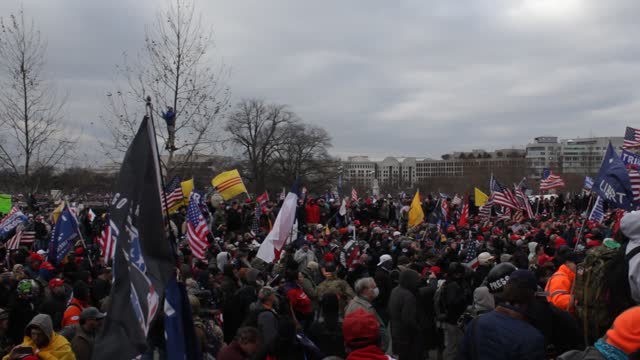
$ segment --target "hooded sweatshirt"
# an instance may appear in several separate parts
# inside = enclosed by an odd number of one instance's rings
[[[620,229],[624,235],[629,238],[629,242],[626,247],[626,254],[628,254],[634,249],[640,246],[640,211],[633,211],[623,216],[620,222]],[[630,287],[632,299],[637,303],[640,303],[640,254],[633,257],[629,260],[629,266],[628,279]]]
[[[30,347],[34,349],[34,353],[42,360],[75,360],[75,356],[69,343],[64,337],[54,332],[51,317],[45,314],[40,314],[35,316],[25,329],[25,336],[23,342],[20,346]],[[41,348],[38,348],[31,338],[29,332],[32,327],[40,329],[49,339],[49,343],[45,346]],[[2,359],[5,360],[9,359],[9,354]]]
[[[482,313],[494,310],[495,306],[495,301],[493,295],[490,293],[488,288],[484,286],[476,288],[473,294],[473,300],[474,306],[477,311]]]

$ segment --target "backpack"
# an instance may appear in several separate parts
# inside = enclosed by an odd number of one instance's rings
[[[577,268],[573,292],[576,306],[576,312],[583,325],[585,341],[589,343],[602,336],[612,324],[616,316],[626,309],[634,305],[630,292],[630,288],[628,279],[629,261],[640,252],[640,247],[636,247],[627,256],[626,246],[622,246],[618,249],[610,249],[603,245],[589,250],[583,262],[579,264]]]

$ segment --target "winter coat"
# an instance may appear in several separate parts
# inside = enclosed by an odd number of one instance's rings
[[[607,360],[606,357],[601,354],[595,347],[589,347],[583,351],[575,350],[570,351],[563,354],[558,357],[557,356],[557,360]]]
[[[399,285],[392,291],[389,302],[388,309],[390,315],[391,327],[391,335],[395,342],[395,338],[406,339],[410,339],[415,337],[418,330],[417,313],[417,301],[415,293],[417,289],[419,274],[411,270],[401,272]]]
[[[374,278],[379,290],[379,295],[374,299],[373,304],[381,318],[382,318],[385,324],[388,322],[388,315],[387,308],[389,300],[390,295],[393,288],[390,272],[385,266],[385,264],[377,268],[375,274]]]
[[[74,297],[69,304],[66,309],[64,313],[62,323],[62,328],[70,325],[74,325],[79,323],[80,313],[81,315],[82,310],[88,307],[86,303]]]
[[[380,326],[380,337],[383,348],[386,348],[389,342],[385,325],[373,306],[369,301],[357,295],[355,298],[351,300],[345,310],[345,316],[359,309],[361,309],[375,316]]]
[[[325,356],[335,356],[344,358],[345,354],[344,341],[342,329],[342,322],[336,318],[334,319],[322,319],[314,321],[310,327],[308,333],[309,337],[319,349],[321,349]]]
[[[315,202],[311,202],[310,204],[305,207],[306,219],[306,223],[309,224],[319,224],[320,222],[320,208]]]
[[[458,352],[458,360],[542,360],[546,358],[544,337],[537,329],[525,321],[511,316],[502,312],[498,309],[481,316],[472,321],[467,327],[464,337]]]
[[[49,338],[49,342],[44,348],[38,348],[38,347],[29,336],[25,336],[23,342],[20,346],[30,347],[37,351],[37,355],[40,360],[75,360],[76,358],[69,342],[63,337],[54,332],[51,319],[47,314],[39,314],[33,318],[26,328],[37,327]],[[9,359],[9,354],[2,359],[5,360]]]
[[[75,354],[77,360],[91,360],[94,346],[95,339],[95,335],[88,334],[83,330],[81,326],[78,326],[75,336],[71,342],[72,349]]]
[[[339,306],[340,314],[343,315],[347,304],[355,295],[354,291],[347,282],[341,279],[335,277],[335,275],[331,275],[326,279],[320,283],[316,289],[318,299],[322,299],[325,294],[334,294],[338,295],[339,301]]]
[[[546,286],[545,291],[547,294],[547,300],[558,308],[564,311],[574,312],[575,308],[573,302],[572,288],[575,280],[575,273],[565,265],[561,265],[559,269],[549,279]]]
[[[393,360],[395,359],[387,355],[383,352],[379,346],[375,345],[370,345],[365,347],[357,349],[351,352],[346,358],[346,360]]]
[[[228,345],[222,348],[215,359],[220,360],[243,360],[250,359],[250,357],[244,353],[238,342],[234,341]]]

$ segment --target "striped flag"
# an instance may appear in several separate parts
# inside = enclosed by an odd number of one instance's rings
[[[468,224],[469,212],[469,205],[468,196],[464,203],[462,208],[460,217],[458,222],[458,226],[460,227],[465,226]]]
[[[167,211],[177,205],[182,202],[184,198],[179,178],[175,175],[170,182],[165,186],[164,192],[164,196],[161,195],[161,200],[163,211]]]
[[[357,202],[358,200],[358,196],[357,192],[355,188],[352,188],[351,197],[352,201]]]
[[[562,187],[566,185],[560,176],[553,174],[551,170],[546,167],[543,171],[542,178],[540,182],[540,191],[544,191]]]
[[[521,210],[514,211],[516,212],[513,215],[513,221],[517,223],[521,223],[524,219],[523,210],[519,209]]]
[[[503,206],[496,208],[497,220],[511,220],[511,217],[512,213],[511,208],[507,207],[501,207]]]
[[[517,199],[521,209],[526,212],[526,214],[529,219],[533,219],[534,215],[528,198],[525,194],[522,187],[516,187],[515,189],[515,193],[516,199]]]
[[[628,172],[632,190],[633,196],[633,201],[636,205],[640,204],[640,173],[638,165],[628,165]]]
[[[449,205],[447,200],[446,199],[442,199],[444,200],[441,200],[441,205],[442,217],[443,221],[447,222],[449,218]]]
[[[211,180],[213,186],[218,193],[222,196],[224,200],[228,200],[242,193],[247,193],[247,191],[239,172],[236,168],[233,170],[227,171],[219,174]]]
[[[98,239],[98,243],[100,247],[105,264],[109,262],[113,258],[115,249],[116,236],[112,236],[112,229],[110,220],[108,214],[105,217],[105,224],[103,229]]]
[[[628,174],[630,179],[631,187],[633,195],[633,201],[636,206],[640,205],[640,155],[631,152],[623,149],[620,156],[622,161],[627,168]]]
[[[493,195],[491,195],[481,208],[479,210],[479,215],[483,218],[487,219],[490,218],[492,210],[493,204]]]
[[[190,198],[189,205],[187,211],[187,239],[191,248],[192,252],[197,259],[204,261],[206,261],[205,253],[208,246],[207,236],[210,232],[206,222],[200,210],[198,205],[200,202],[200,195],[196,192],[192,192]]]
[[[264,193],[256,198],[256,203],[255,208],[254,219],[252,223],[251,230],[255,237],[259,230],[259,223],[262,210],[262,207],[269,201],[269,197],[267,192],[265,191]]]
[[[492,174],[490,181],[490,187],[493,199],[494,204],[510,208],[517,209],[519,208],[518,203],[514,195],[510,190],[506,188],[495,179]]]
[[[626,127],[623,144],[623,149],[631,149],[640,148],[640,130],[638,129],[633,128],[629,127]]]
[[[592,210],[589,216],[589,220],[596,221],[600,223],[603,221],[604,217],[603,202],[603,200],[599,195],[596,200]]]
[[[31,246],[35,240],[35,231],[27,231],[20,229],[16,233],[6,244],[6,248],[9,250],[17,250],[20,245],[26,245]]]

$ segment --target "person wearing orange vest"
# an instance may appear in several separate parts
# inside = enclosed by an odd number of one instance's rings
[[[564,264],[549,278],[545,290],[548,301],[561,310],[573,313],[575,312],[575,307],[574,298],[572,293],[576,274],[576,265],[577,257],[574,252],[568,252],[562,255],[565,260]]]
[[[62,326],[63,328],[67,326],[79,324],[80,317],[81,311],[88,307],[89,307],[88,301],[89,301],[90,290],[88,285],[84,281],[79,281],[74,284],[73,289],[73,297],[66,310],[63,315]]]

